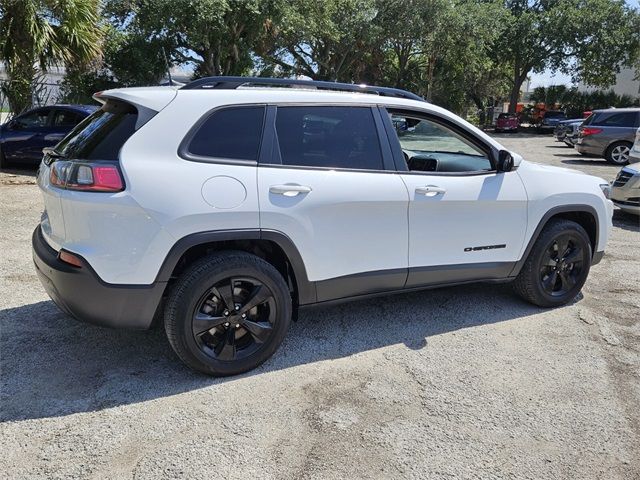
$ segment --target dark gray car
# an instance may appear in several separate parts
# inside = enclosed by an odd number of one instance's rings
[[[640,124],[640,108],[621,108],[617,109],[594,110],[590,116],[585,120],[579,130],[578,140],[575,147],[578,152],[584,155],[592,155],[603,157],[609,162],[620,165],[626,165],[629,160],[629,153],[634,141],[636,131]]]

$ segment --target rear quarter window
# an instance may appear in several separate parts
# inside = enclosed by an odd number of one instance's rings
[[[261,106],[252,106],[250,107],[235,107],[227,108],[213,112],[195,127],[195,131],[187,136],[186,147],[182,152],[183,156],[190,159],[211,158],[251,161],[257,161],[262,135],[265,107]]]
[[[638,112],[618,112],[616,113],[611,113],[604,115],[600,118],[596,118],[596,121],[594,121],[593,125],[605,126],[626,127],[633,127],[637,126]]]

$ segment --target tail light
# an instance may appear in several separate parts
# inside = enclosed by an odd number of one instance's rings
[[[101,192],[118,192],[124,190],[124,183],[118,165],[111,162],[89,162],[67,161],[56,161],[51,165],[50,174],[50,183],[57,187],[69,190]]]
[[[583,137],[595,134],[601,133],[603,129],[598,128],[588,127],[582,127],[580,131],[580,133]]]

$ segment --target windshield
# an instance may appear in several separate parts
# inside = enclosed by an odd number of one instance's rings
[[[564,112],[558,111],[549,111],[545,113],[545,117],[548,118],[554,118],[565,117],[565,116]]]

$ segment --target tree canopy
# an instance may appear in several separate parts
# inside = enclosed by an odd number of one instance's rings
[[[37,74],[36,65],[44,72],[54,63],[73,64],[77,65],[91,61],[101,54],[102,31],[98,9],[99,0],[0,0],[0,60],[4,62],[9,81],[3,85],[3,92],[8,98],[13,112],[19,112],[31,104],[32,86]]]
[[[0,0],[0,51],[13,84],[34,79],[36,63],[42,68],[56,61],[67,64],[66,94],[103,85],[135,85],[156,84],[165,74],[168,64],[184,66],[194,71],[194,78],[212,75],[255,75],[286,76],[301,75],[320,80],[375,83],[409,89],[436,103],[459,112],[471,104],[479,107],[509,96],[514,110],[524,81],[532,73],[549,69],[569,74],[573,80],[607,88],[614,82],[616,73],[625,66],[640,66],[640,14],[619,0],[101,0]],[[27,86],[19,94],[29,97]]]
[[[624,0],[505,0],[504,5],[507,12],[504,30],[493,46],[493,57],[497,63],[509,65],[511,72],[510,79],[510,110],[515,111],[521,87],[531,72],[541,72],[548,69],[562,72],[571,76],[574,81],[580,81],[595,86],[610,86],[622,66],[637,63],[640,44],[640,25],[637,12],[626,5]]]

